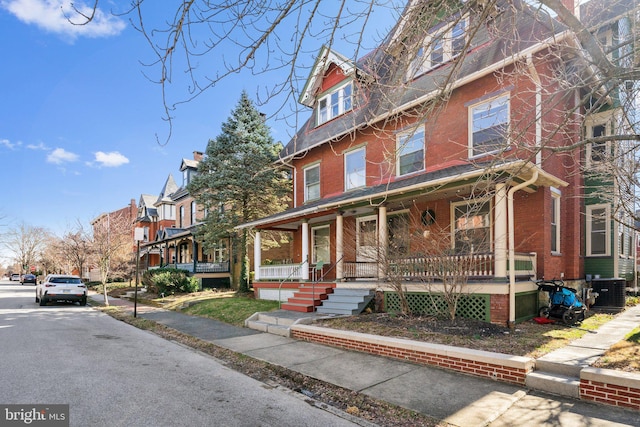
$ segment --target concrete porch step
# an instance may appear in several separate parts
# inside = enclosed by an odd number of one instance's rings
[[[322,305],[317,308],[317,313],[330,314],[354,315],[362,312],[374,296],[374,292],[369,289],[346,289],[336,288],[332,294],[329,294],[328,299],[322,302]]]
[[[282,309],[287,310],[299,312],[313,312],[315,307],[313,306],[315,305],[307,304],[292,303],[286,302],[288,303],[283,303],[281,306]]]

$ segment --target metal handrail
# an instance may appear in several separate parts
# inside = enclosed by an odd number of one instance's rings
[[[313,309],[314,313],[316,311],[315,300],[315,284],[318,282],[323,281],[323,280],[326,275],[332,268],[336,266],[338,262],[342,260],[344,258],[344,254],[342,257],[333,264],[333,266],[330,266],[327,272],[323,272],[323,273],[319,280],[316,278],[317,279],[312,282],[312,300],[314,304]]]
[[[281,288],[285,281],[289,280],[291,276],[295,273],[294,269],[288,276],[279,283],[278,294],[279,310],[281,307]],[[299,266],[301,269],[304,264],[308,264],[308,256]]]

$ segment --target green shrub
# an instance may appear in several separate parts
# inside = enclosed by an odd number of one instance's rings
[[[151,293],[170,295],[178,293],[189,293],[197,291],[199,287],[197,278],[190,276],[188,271],[174,268],[164,268],[162,269],[148,270],[143,274],[142,283],[147,289]]]

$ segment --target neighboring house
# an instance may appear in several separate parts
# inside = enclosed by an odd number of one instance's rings
[[[560,124],[564,112],[581,110],[574,88],[562,86],[552,75],[557,69],[582,69],[580,76],[587,80],[589,71],[573,53],[559,48],[579,43],[574,34],[552,18],[535,13],[523,2],[511,1],[489,11],[495,19],[488,25],[475,25],[482,6],[472,13],[444,18],[413,41],[408,26],[416,27],[410,6],[391,33],[376,51],[355,62],[326,47],[321,49],[299,101],[310,110],[310,116],[281,154],[282,163],[290,167],[294,184],[293,207],[281,213],[240,226],[255,229],[258,243],[264,230],[290,232],[294,246],[292,263],[264,262],[261,250],[254,250],[255,275],[254,290],[260,299],[293,299],[282,307],[309,312],[320,302],[301,303],[292,297],[301,285],[321,280],[335,287],[382,289],[387,310],[397,310],[399,302],[390,282],[399,278],[410,296],[410,302],[417,311],[430,303],[425,294],[442,292],[442,278],[451,275],[464,275],[464,294],[459,310],[462,315],[508,324],[535,316],[539,305],[535,278],[562,278],[573,286],[583,286],[589,258],[595,256],[594,227],[584,215],[600,213],[593,209],[613,209],[584,199],[583,150],[578,143],[588,123]],[[609,224],[611,247],[605,255],[622,266]],[[430,39],[430,46],[411,50],[407,47]],[[564,148],[563,155],[555,155],[553,148]],[[503,35],[522,35],[516,41]]]
[[[144,211],[141,211],[138,223],[138,227],[148,227],[152,233],[148,234],[150,240],[144,242],[141,246],[141,255],[146,269],[165,267],[173,267],[187,270],[193,274],[201,280],[202,287],[230,287],[231,272],[229,262],[229,245],[225,242],[221,242],[217,249],[208,253],[204,250],[198,230],[206,214],[197,204],[194,198],[189,194],[187,187],[190,181],[197,173],[198,164],[204,153],[194,150],[193,159],[182,159],[180,170],[183,179],[179,187],[170,174],[160,194],[153,204],[158,222],[153,227],[148,222]]]
[[[136,246],[134,239],[133,228],[130,227],[135,223],[137,216],[138,210],[135,199],[131,199],[130,204],[120,209],[100,215],[91,221],[91,225],[94,231],[94,237],[97,229],[102,229],[111,231],[115,234],[120,234],[123,227],[130,228],[130,242],[120,247],[115,257],[120,260],[128,260],[135,261]],[[100,272],[98,268],[94,265],[87,265],[82,273],[82,277],[90,281],[101,281]]]

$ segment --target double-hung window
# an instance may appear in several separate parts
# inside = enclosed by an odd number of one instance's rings
[[[320,164],[315,165],[311,166],[304,169],[304,200],[305,202],[313,200],[320,198]]]
[[[197,209],[196,202],[194,201],[192,201],[190,206],[191,212],[190,211],[191,217],[191,223],[192,225],[196,223],[197,219]]]
[[[466,254],[473,253],[486,253],[491,251],[491,205],[490,201],[480,200],[474,200],[476,201],[452,203],[452,216],[454,223],[452,229],[454,234],[453,239],[453,248],[456,253]]]
[[[409,132],[404,132],[397,135],[397,175],[400,176],[419,171],[424,169],[425,157],[425,136],[424,125]]]
[[[595,139],[601,138],[612,135],[612,126],[610,116],[606,115],[604,116],[596,117],[588,121],[585,131],[587,139],[592,139],[593,141],[587,145],[587,151],[586,155],[587,163],[587,167],[595,167],[610,158],[610,143],[605,140],[596,141]]]
[[[509,96],[505,95],[471,106],[469,109],[470,133],[469,142],[469,157],[471,158],[503,150],[508,146],[508,128],[510,112],[509,111]]]
[[[606,256],[610,255],[610,217],[610,209],[609,205],[604,204],[600,205],[592,205],[586,206],[587,238],[586,246],[587,252],[587,256]]]
[[[366,184],[366,167],[365,154],[366,152],[364,147],[363,147],[344,154],[345,170],[345,190],[349,190],[365,186]]]
[[[467,40],[466,36],[468,24],[468,17],[463,17],[436,30],[426,38],[424,44],[418,48],[416,55],[409,69],[408,79],[414,78],[440,65],[448,62],[464,52]]]
[[[330,92],[318,99],[317,114],[317,125],[320,125],[351,110],[353,102],[352,96],[353,94],[353,85],[351,81],[338,87],[330,91]]]
[[[551,191],[551,233],[550,237],[551,243],[551,253],[560,253],[560,208],[561,194],[559,190],[552,188]]]

